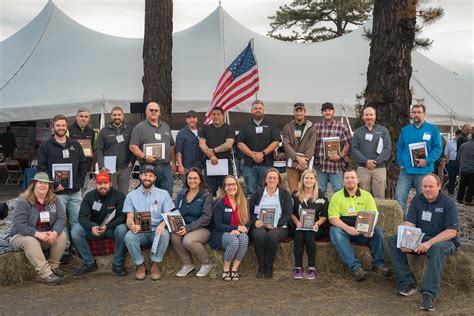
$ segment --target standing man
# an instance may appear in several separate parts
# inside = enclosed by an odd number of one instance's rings
[[[414,122],[406,126],[402,129],[397,145],[397,158],[396,162],[400,167],[400,174],[398,180],[395,197],[402,207],[405,214],[408,195],[411,188],[414,187],[417,193],[421,193],[421,183],[424,175],[433,172],[434,162],[439,159],[442,151],[442,146],[441,139],[438,128],[425,120],[426,112],[425,106],[421,104],[417,104],[412,107],[411,116]],[[410,149],[410,144],[416,144],[425,143],[427,151],[424,159],[415,157]]]
[[[287,166],[286,170],[287,176],[287,182],[291,193],[297,190],[300,178],[303,172],[310,167],[309,164],[314,155],[314,152],[316,140],[316,130],[311,121],[305,119],[306,109],[305,105],[302,103],[295,103],[293,111],[294,116],[294,120],[285,125],[282,132],[283,146],[287,156]]]
[[[321,191],[327,193],[327,185],[330,181],[334,193],[342,189],[343,185],[342,177],[345,157],[349,154],[351,138],[349,129],[342,123],[335,120],[335,111],[332,103],[323,103],[321,109],[323,120],[315,124],[317,134],[315,150],[315,167],[318,178],[318,186]],[[339,142],[339,151],[333,150],[327,151],[330,139],[335,139],[337,138]]]
[[[464,124],[461,129],[462,130],[462,134],[460,136],[457,140],[457,150],[459,151],[460,146],[464,143],[469,141],[469,138],[471,134],[472,128],[473,127],[469,124]]]
[[[129,188],[130,175],[132,168],[132,154],[129,149],[130,138],[133,129],[124,122],[124,114],[122,108],[117,106],[112,109],[111,114],[112,122],[101,130],[98,136],[97,141],[96,154],[99,168],[102,173],[108,173],[112,172],[109,168],[115,167],[115,172],[111,174],[112,186],[127,195]],[[113,164],[106,166],[106,161]]]
[[[376,124],[376,112],[373,107],[369,106],[363,110],[363,118],[364,126],[360,127],[354,132],[352,140],[351,153],[352,158],[357,162],[357,173],[360,180],[360,187],[365,190],[372,193],[375,198],[385,199],[386,177],[386,169],[385,165],[389,161],[391,153],[391,139],[388,130],[383,126]]]
[[[122,211],[125,198],[125,194],[118,190],[111,187],[110,177],[108,173],[101,173],[96,176],[96,190],[92,190],[86,193],[82,201],[79,213],[79,224],[73,226],[71,232],[72,239],[83,260],[83,264],[75,271],[75,276],[81,276],[97,270],[97,265],[89,247],[88,240],[99,240],[107,238],[113,238],[115,243],[115,249],[112,267],[112,271],[119,276],[124,276],[127,274],[124,267],[125,253],[125,246],[124,237],[128,230],[125,224],[125,217]]]
[[[176,169],[175,150],[175,144],[170,128],[167,123],[159,120],[160,114],[160,105],[155,102],[149,102],[146,107],[146,120],[136,125],[132,132],[129,149],[139,160],[140,165],[146,164],[150,164],[154,166],[157,174],[155,185],[156,186],[165,190],[171,195],[173,194],[173,173]],[[145,153],[145,146],[150,144],[157,146],[161,146],[161,157],[157,156],[156,151]]]
[[[444,269],[447,257],[455,252],[460,244],[457,235],[459,225],[458,210],[452,200],[441,192],[441,180],[434,174],[423,175],[422,186],[422,193],[415,196],[410,205],[405,221],[403,225],[413,227],[418,227],[425,234],[420,245],[413,251],[406,248],[397,248],[397,234],[388,237],[388,244],[396,277],[400,285],[399,295],[408,296],[416,293],[416,280],[408,265],[407,254],[426,255],[429,259],[428,268],[424,276],[423,285],[420,291],[422,295],[421,310],[435,311],[433,303],[439,292],[440,279]]]
[[[17,148],[16,138],[14,134],[11,131],[11,126],[7,126],[6,128],[6,132],[1,135],[0,136],[0,144],[3,137],[3,148],[5,156],[5,158],[14,158],[16,148]]]
[[[449,196],[453,197],[454,194],[456,178],[458,174],[459,170],[459,164],[457,160],[457,141],[462,133],[462,130],[457,130],[455,133],[455,138],[447,141],[444,151],[446,165],[446,169],[448,173],[448,183],[447,187]]]
[[[260,100],[253,101],[251,111],[252,115],[252,119],[247,123],[242,126],[237,137],[238,147],[244,155],[244,160],[243,173],[247,188],[247,198],[250,198],[262,183],[267,170],[273,166],[275,149],[279,146],[280,136],[278,128],[269,121],[264,118],[264,103]]]
[[[228,165],[228,171],[226,175],[208,176],[209,171],[206,164],[205,175],[206,183],[210,186],[213,196],[215,196],[218,189],[222,186],[225,176],[233,173],[232,147],[235,141],[235,133],[228,124],[224,122],[224,110],[220,107],[214,107],[211,114],[212,119],[212,123],[203,127],[201,135],[199,139],[199,146],[202,151],[207,157],[212,165],[217,165],[219,159],[227,159]]]
[[[474,192],[474,137],[471,137],[470,141],[462,144],[459,150],[458,155],[459,162],[460,168],[460,183],[457,196],[457,202],[462,203],[465,196],[464,204],[469,206],[473,206],[474,204],[472,200]]]
[[[186,120],[187,126],[181,129],[176,136],[176,158],[178,166],[178,172],[183,178],[189,169],[195,167],[199,169],[203,169],[203,154],[199,146],[199,135],[201,131],[198,127],[198,120],[196,111],[192,110],[189,110],[186,115]]]

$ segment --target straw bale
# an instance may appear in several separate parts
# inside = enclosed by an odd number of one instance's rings
[[[0,254],[0,284],[13,284],[22,283],[30,279],[34,278],[36,274],[34,269],[24,255],[23,251],[19,251],[15,252],[11,252]]]

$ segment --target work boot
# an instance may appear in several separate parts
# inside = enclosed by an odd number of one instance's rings
[[[58,267],[54,268],[51,269],[54,274],[59,277],[64,277],[64,272]]]
[[[135,276],[136,280],[144,280],[146,277],[146,268],[144,264],[145,263],[139,264],[141,265],[136,266],[136,271]]]
[[[355,276],[357,281],[361,281],[365,278],[367,274],[361,267],[357,267],[353,272],[353,273]]]
[[[160,279],[162,277],[158,263],[154,262],[153,263],[151,268],[151,272],[150,276],[151,280],[156,281]]]
[[[63,282],[63,278],[58,276],[53,273],[52,273],[45,277],[38,277],[38,281],[45,283],[49,285],[57,285]]]
[[[84,263],[77,269],[76,270],[74,275],[77,276],[82,276],[88,273],[96,271],[98,268],[96,263],[95,260],[93,264],[88,264]]]
[[[379,264],[381,265],[373,266],[373,271],[376,273],[385,277],[388,277],[390,274],[390,270],[383,264]]]
[[[113,263],[112,267],[112,271],[118,276],[123,276],[127,275],[127,272],[123,265],[114,265]]]

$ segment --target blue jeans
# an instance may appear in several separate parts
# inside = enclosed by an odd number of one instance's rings
[[[426,175],[411,174],[407,174],[404,169],[400,169],[400,172],[398,180],[396,189],[395,198],[400,204],[406,217],[407,209],[407,199],[410,191],[413,186],[416,190],[416,193],[422,193],[422,178]]]
[[[57,200],[63,207],[67,214],[69,225],[71,229],[75,225],[79,225],[78,218],[80,207],[82,200],[81,192],[80,191],[70,194],[57,194]],[[64,230],[68,238],[66,246],[66,250],[65,253],[66,255],[70,254],[69,250],[71,245],[71,237],[66,225]]]
[[[256,192],[259,187],[263,186],[264,176],[265,172],[271,167],[263,166],[254,166],[250,167],[245,165],[243,167],[243,175],[246,183],[247,191],[247,197],[248,199]]]
[[[327,190],[327,186],[328,182],[330,182],[334,193],[342,189],[343,187],[343,176],[342,172],[338,173],[332,173],[322,172],[318,167],[314,167],[317,173],[318,179],[318,184],[319,190],[326,194]]]
[[[121,224],[115,227],[115,229],[108,229],[103,235],[99,236],[94,236],[91,231],[87,231],[81,224],[77,224],[72,227],[71,232],[71,237],[85,264],[94,264],[95,260],[91,252],[89,247],[88,240],[99,240],[107,238],[113,238],[115,243],[115,249],[113,261],[113,266],[123,266],[125,257],[125,247],[124,238],[128,230],[127,226],[125,224]]]
[[[351,236],[339,227],[331,226],[330,229],[330,239],[343,263],[344,263],[352,273],[356,268],[361,267],[360,261],[355,258],[354,252],[350,243],[352,241],[359,243],[368,243],[370,244],[374,266],[385,264],[384,257],[384,246],[383,242],[384,236],[383,230],[379,226],[375,226],[374,235],[370,238],[362,236]]]
[[[173,195],[173,190],[174,180],[172,170],[170,164],[160,166],[158,165],[155,166],[155,170],[157,174],[157,177],[155,181],[155,186],[161,189],[168,191],[168,192],[172,197]]]
[[[144,258],[141,252],[140,246],[152,246],[155,233],[155,229],[151,232],[134,233],[129,230],[125,236],[125,242],[126,246],[134,261],[135,265],[140,265],[144,262]],[[152,261],[157,263],[162,262],[165,253],[169,243],[170,237],[169,231],[165,229],[163,234],[160,239],[156,253],[150,252],[150,256]]]
[[[451,241],[437,242],[432,246],[426,254],[429,258],[428,268],[424,276],[423,285],[420,292],[423,294],[427,294],[433,298],[436,298],[439,292],[441,275],[444,270],[445,264],[448,256],[454,253],[457,249],[456,245]],[[388,244],[391,254],[393,268],[400,284],[409,284],[416,285],[416,280],[408,265],[407,254],[403,252],[396,246],[397,242],[397,235],[393,235],[388,238]],[[424,238],[423,241],[428,240]]]

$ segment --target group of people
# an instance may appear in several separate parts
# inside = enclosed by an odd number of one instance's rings
[[[214,249],[225,248],[222,280],[235,281],[240,279],[238,269],[246,254],[250,239],[253,243],[258,263],[256,278],[272,278],[274,262],[279,243],[294,237],[294,279],[316,279],[316,241],[328,233],[341,259],[359,281],[368,275],[354,255],[350,241],[369,244],[373,259],[373,271],[386,277],[390,272],[384,262],[384,233],[378,225],[372,234],[361,234],[354,227],[358,211],[377,211],[374,198],[385,198],[386,166],[391,154],[391,141],[389,131],[376,123],[376,110],[371,107],[364,108],[363,115],[364,125],[351,134],[345,125],[335,120],[335,111],[332,103],[323,103],[321,110],[323,120],[314,124],[306,118],[306,105],[297,102],[293,107],[294,119],[283,128],[281,137],[287,160],[288,191],[283,187],[279,170],[273,168],[274,154],[280,143],[280,130],[264,117],[264,103],[256,99],[251,108],[252,119],[240,128],[237,134],[224,120],[224,111],[218,107],[212,109],[212,123],[199,129],[196,111],[190,110],[186,117],[187,126],[179,131],[175,140],[168,125],[160,119],[160,105],[154,101],[146,105],[146,119],[132,128],[125,123],[123,110],[117,106],[111,110],[111,123],[97,134],[88,126],[89,114],[87,109],[78,110],[75,123],[68,126],[66,117],[57,114],[52,120],[53,137],[39,147],[38,172],[26,191],[21,196],[14,212],[11,244],[16,248],[22,249],[37,271],[39,279],[49,284],[60,284],[65,276],[59,268],[60,258],[73,242],[84,263],[74,272],[77,277],[98,269],[87,241],[111,238],[116,242],[112,269],[119,277],[127,274],[124,264],[126,248],[133,258],[136,280],[144,280],[148,272],[153,281],[161,278],[160,266],[170,241],[182,264],[176,276],[185,277],[195,269],[193,258],[199,263],[198,277],[208,276],[213,267],[205,247],[207,243]],[[441,192],[441,180],[433,173],[433,164],[442,153],[441,139],[438,128],[424,120],[426,112],[424,105],[413,105],[412,112],[413,123],[403,129],[397,144],[397,162],[401,167],[396,196],[405,212],[406,225],[419,227],[426,234],[422,244],[413,252],[428,255],[430,263],[421,291],[423,309],[432,310],[446,256],[457,250],[458,211],[452,200]],[[416,288],[416,281],[407,264],[406,254],[412,251],[396,248],[396,235],[388,238],[394,268],[400,284],[400,294],[412,295]],[[95,176],[96,187],[82,196],[81,191],[94,160],[98,162],[100,172]],[[173,232],[164,219],[164,214],[178,209],[185,223]],[[69,185],[65,187],[55,176],[54,165],[70,166]],[[136,159],[140,165],[140,186],[129,192],[130,174]],[[316,211],[312,229],[302,230],[301,212],[308,209]],[[136,212],[151,212],[151,229],[145,232],[136,221]],[[410,144],[425,143],[426,154],[421,157],[410,156]],[[183,177],[184,186],[172,200],[175,171]],[[152,264],[147,268],[141,246],[151,246],[150,257]],[[272,223],[262,218],[262,211],[270,207],[275,212]],[[234,166],[244,176],[246,188],[245,192],[233,172]],[[208,171],[221,164],[227,167],[227,173],[216,175]],[[408,193],[413,186],[418,192],[406,211]],[[345,163],[349,156],[357,163],[357,169],[345,169]],[[304,248],[308,259],[308,269],[303,271]],[[326,196],[329,182],[334,193],[329,201]],[[50,247],[49,260],[45,259],[42,249]],[[86,147],[77,140],[88,140]]]

